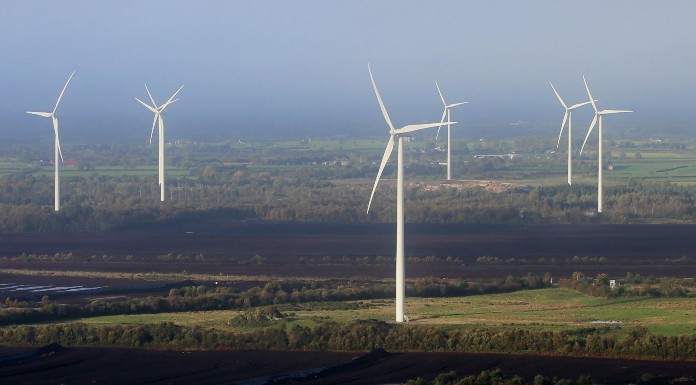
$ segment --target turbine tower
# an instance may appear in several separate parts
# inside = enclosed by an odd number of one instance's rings
[[[598,136],[598,212],[601,213],[603,208],[602,167],[602,123],[604,115],[634,112],[630,110],[603,110],[599,111],[596,106],[595,101],[592,97],[585,78],[583,75],[583,80],[591,103],[595,111],[595,115],[592,121],[580,152],[581,154],[592,130],[599,119]]]
[[[469,102],[462,102],[450,104],[448,105],[445,101],[438,84],[436,80],[436,85],[439,94],[444,106],[444,110],[442,116],[438,129],[436,136],[436,141],[438,137],[440,130],[445,118],[445,115],[447,115],[447,180],[451,180],[451,123],[450,110],[455,107],[461,105],[468,103]]]
[[[55,138],[54,141],[54,211],[60,211],[60,186],[59,165],[63,158],[59,140],[59,126],[58,119],[55,114],[62,97],[69,83],[74,75],[75,71],[73,71],[63,88],[59,96],[52,112],[42,112],[26,111],[30,114],[51,118],[53,125]]]
[[[373,197],[382,173],[393,149],[395,138],[398,139],[397,172],[397,229],[396,252],[396,309],[395,322],[404,322],[405,318],[404,310],[405,308],[405,268],[404,245],[404,224],[403,193],[404,180],[403,173],[403,140],[409,133],[427,128],[436,127],[437,123],[411,125],[407,125],[398,129],[394,128],[382,100],[373,77],[369,64],[368,69],[374,90],[383,115],[389,127],[389,132],[390,136],[384,153],[367,208],[367,214],[370,208]],[[451,122],[452,125],[457,122]]]
[[[568,180],[567,181],[569,185],[572,185],[572,149],[571,145],[572,137],[572,110],[591,103],[590,101],[585,102],[572,105],[573,106],[568,107],[560,96],[551,82],[549,82],[554,92],[562,106],[565,108],[565,112],[562,123],[557,144],[557,150],[559,147],[561,137],[567,120],[568,123],[568,151],[567,176]]]
[[[155,124],[158,123],[159,154],[158,166],[159,172],[159,181],[161,201],[165,201],[165,181],[164,158],[164,123],[162,118],[162,114],[170,104],[175,102],[180,99],[174,99],[183,87],[183,85],[164,103],[158,107],[146,84],[145,87],[153,106],[151,106],[137,98],[135,99],[155,114],[154,117],[151,131],[150,144],[152,143],[152,139],[154,132]]]

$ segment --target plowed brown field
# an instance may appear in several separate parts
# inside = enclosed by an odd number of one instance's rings
[[[68,348],[47,357],[0,365],[0,381],[4,384],[231,384],[264,384],[271,379],[276,379],[273,383],[314,384],[393,384],[420,377],[431,379],[441,373],[454,371],[460,376],[477,375],[484,370],[501,369],[504,375],[518,374],[531,384],[534,375],[541,374],[547,377],[576,379],[581,375],[590,375],[597,383],[608,384],[638,383],[641,375],[648,373],[655,377],[653,383],[658,384],[677,379],[680,384],[696,384],[696,363],[688,362],[536,356],[493,354],[447,353],[421,353],[371,354],[352,361],[359,354],[314,352],[244,351],[193,352],[100,348]],[[328,367],[332,368],[306,378],[281,381],[279,376],[300,371]]]

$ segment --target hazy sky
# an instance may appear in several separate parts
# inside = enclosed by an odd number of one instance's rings
[[[371,86],[366,65],[369,61],[395,126],[439,120],[442,106],[434,82],[438,80],[448,102],[470,101],[453,112],[453,118],[463,123],[457,129],[556,130],[564,113],[548,85],[550,79],[569,104],[586,99],[582,78],[585,74],[600,108],[632,109],[637,112],[607,119],[607,129],[648,128],[656,130],[691,127],[696,115],[696,1],[656,1],[374,1],[49,1],[3,0],[0,4],[0,133],[15,132],[17,136],[51,138],[50,120],[26,114],[26,110],[50,111],[70,72],[77,70],[60,106],[61,136],[106,135],[148,139],[152,115],[132,98],[147,98],[144,86],[146,82],[160,104],[183,83],[180,99],[164,115],[168,136],[194,137],[209,133],[227,137],[247,137],[252,132],[332,134],[386,134],[387,129]],[[575,128],[584,132],[591,118],[589,110],[577,115]]]

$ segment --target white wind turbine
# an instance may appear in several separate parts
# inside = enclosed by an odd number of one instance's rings
[[[150,144],[152,143],[152,138],[154,133],[154,129],[156,122],[158,125],[159,151],[159,160],[158,164],[159,172],[159,181],[161,197],[161,201],[165,201],[165,181],[164,158],[164,125],[162,117],[162,114],[170,104],[175,102],[180,99],[174,99],[179,92],[183,87],[183,85],[164,103],[158,107],[146,85],[144,86],[153,105],[151,106],[137,98],[135,99],[155,114],[154,117],[151,131]]]
[[[397,173],[397,229],[396,252],[396,322],[404,322],[405,318],[404,310],[405,308],[405,268],[404,245],[404,224],[403,193],[404,180],[403,173],[403,138],[412,132],[424,129],[438,126],[437,123],[411,125],[407,125],[399,129],[395,129],[390,119],[382,100],[373,77],[369,64],[368,69],[374,90],[384,117],[389,127],[389,132],[390,136],[383,156],[367,208],[369,214],[370,205],[382,173],[389,158],[392,152],[395,138],[398,138]],[[452,125],[457,122],[451,122]]]
[[[568,184],[571,185],[572,183],[571,174],[572,176],[572,149],[571,145],[572,139],[572,110],[591,103],[590,101],[585,102],[572,105],[573,106],[568,107],[564,102],[555,88],[551,82],[550,83],[552,88],[562,106],[565,108],[565,112],[562,123],[557,144],[557,150],[559,147],[561,137],[567,120],[568,123],[568,157],[567,172]]]
[[[592,121],[580,152],[581,154],[592,130],[599,119],[598,136],[598,212],[602,213],[602,200],[603,196],[602,181],[602,123],[604,115],[634,112],[629,110],[603,110],[599,111],[597,108],[584,76],[582,77],[591,103],[595,111],[595,115]]]
[[[59,212],[60,206],[60,188],[59,165],[63,158],[59,140],[59,128],[58,119],[55,115],[57,108],[65,91],[75,72],[73,71],[63,88],[52,112],[41,112],[27,111],[27,113],[45,117],[50,117],[52,120],[55,138],[54,141],[54,210]]]
[[[452,122],[451,121],[450,110],[455,107],[461,105],[468,103],[469,102],[465,102],[453,103],[448,105],[445,101],[438,84],[436,80],[436,85],[439,94],[444,106],[444,110],[442,116],[438,129],[436,136],[436,141],[438,137],[440,130],[445,118],[445,114],[447,117],[447,180],[451,180],[451,126]]]

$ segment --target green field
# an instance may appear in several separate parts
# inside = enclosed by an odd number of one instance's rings
[[[606,173],[613,178],[639,178],[648,180],[667,181],[673,182],[674,181],[687,180],[691,182],[696,181],[696,159],[644,159],[627,161],[616,161],[614,164],[614,170]]]
[[[447,298],[408,298],[406,309],[412,323],[467,328],[531,328],[543,330],[559,330],[583,327],[615,327],[619,335],[637,328],[646,328],[653,334],[671,336],[696,333],[696,298],[628,298],[608,299],[588,297],[567,289],[541,289],[502,294]],[[286,315],[285,323],[290,324],[310,325],[320,321],[332,321],[340,323],[349,323],[357,320],[372,319],[387,321],[393,320],[393,300],[371,300],[345,303],[315,303],[278,305],[278,309]],[[123,324],[140,324],[170,321],[180,325],[233,330],[232,319],[239,315],[241,311],[222,311],[167,313],[151,315],[121,315],[79,319],[84,323],[96,325]]]
[[[234,159],[234,163],[241,160],[255,171],[270,169],[281,170],[295,170],[320,166],[308,164],[308,160],[352,159],[352,163],[376,161],[381,158],[386,139],[376,138],[365,139],[327,138],[251,143],[234,142],[208,143],[218,151],[226,150]],[[696,153],[689,150],[679,150],[644,148],[620,148],[607,145],[604,152],[614,164],[614,170],[607,170],[608,159],[605,163],[605,183],[624,183],[629,179],[639,179],[649,181],[666,181],[682,184],[696,184]],[[561,184],[565,182],[566,164],[564,151],[555,152],[555,148],[544,151],[537,149],[530,152],[518,151],[516,160],[507,160],[504,169],[499,171],[494,179],[534,185]],[[501,154],[510,153],[522,145],[512,140],[500,140],[491,148],[488,144],[454,139],[452,143],[454,168],[452,176],[456,179],[477,179],[476,175],[459,170],[463,164],[473,165],[477,160],[472,157],[477,154]],[[62,166],[62,173],[65,177],[98,175],[115,176],[149,176],[157,173],[157,163],[132,165],[118,164],[124,160],[108,154],[100,154],[100,164],[82,170],[77,166]],[[409,162],[420,162],[443,161],[447,155],[443,152],[432,152],[432,146],[445,146],[443,139],[436,141],[429,137],[417,138],[407,145]],[[22,162],[17,156],[0,159],[0,177],[14,173],[31,172],[37,175],[52,176],[53,168],[47,165],[37,168],[31,162]],[[596,154],[593,147],[580,158],[574,153],[574,177],[580,182],[596,180]],[[167,172],[170,176],[191,177],[191,169],[167,166]],[[265,160],[282,157],[287,164],[266,164]],[[168,149],[174,154],[186,151],[185,146]],[[480,179],[492,179],[486,175],[481,175]],[[296,162],[292,161],[297,157],[303,160]],[[579,163],[584,163],[585,167],[580,167]],[[78,155],[78,162],[83,162]]]
[[[98,166],[90,169],[82,170],[75,166],[61,166],[60,173],[62,177],[87,177],[95,174],[109,176],[156,176],[158,172],[157,164],[149,166],[139,166],[131,168],[127,168],[119,165],[109,166]],[[34,170],[29,164],[19,163],[0,163],[0,177],[21,172],[32,172],[33,175],[40,176],[48,176],[52,177],[54,174],[54,170],[53,166],[44,166]],[[190,176],[190,170],[168,166],[166,172],[168,176],[177,177],[186,177]]]

